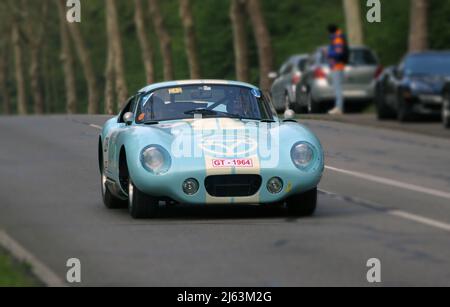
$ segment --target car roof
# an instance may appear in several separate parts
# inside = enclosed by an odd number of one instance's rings
[[[421,56],[438,55],[443,55],[450,56],[450,50],[444,50],[440,51],[436,50],[427,50],[429,51],[415,52],[410,53],[406,56]]]
[[[240,86],[258,90],[256,86],[246,83],[237,81],[223,80],[180,80],[176,81],[171,81],[156,83],[147,86],[138,91],[139,93],[143,93],[152,91],[161,88],[181,86],[190,85],[229,85]]]

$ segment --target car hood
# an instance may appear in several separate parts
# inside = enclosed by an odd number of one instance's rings
[[[413,75],[408,77],[406,81],[410,85],[412,90],[418,93],[431,94],[440,94],[447,79],[447,76],[431,75]]]

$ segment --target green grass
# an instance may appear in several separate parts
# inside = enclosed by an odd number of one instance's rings
[[[42,285],[33,275],[31,272],[31,268],[27,264],[21,263],[15,260],[8,254],[4,250],[0,249],[0,287],[34,287]]]

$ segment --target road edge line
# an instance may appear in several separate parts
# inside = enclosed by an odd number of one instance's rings
[[[27,250],[20,244],[10,236],[3,230],[0,229],[0,245],[6,250],[15,258],[20,261],[25,262],[31,266],[32,273],[42,282],[49,287],[65,287],[66,285],[56,274],[43,263],[35,257],[32,253]]]

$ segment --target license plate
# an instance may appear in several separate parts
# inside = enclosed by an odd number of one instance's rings
[[[215,168],[228,168],[232,167],[241,168],[249,168],[253,167],[253,160],[251,159],[213,159],[212,162],[212,167]]]

